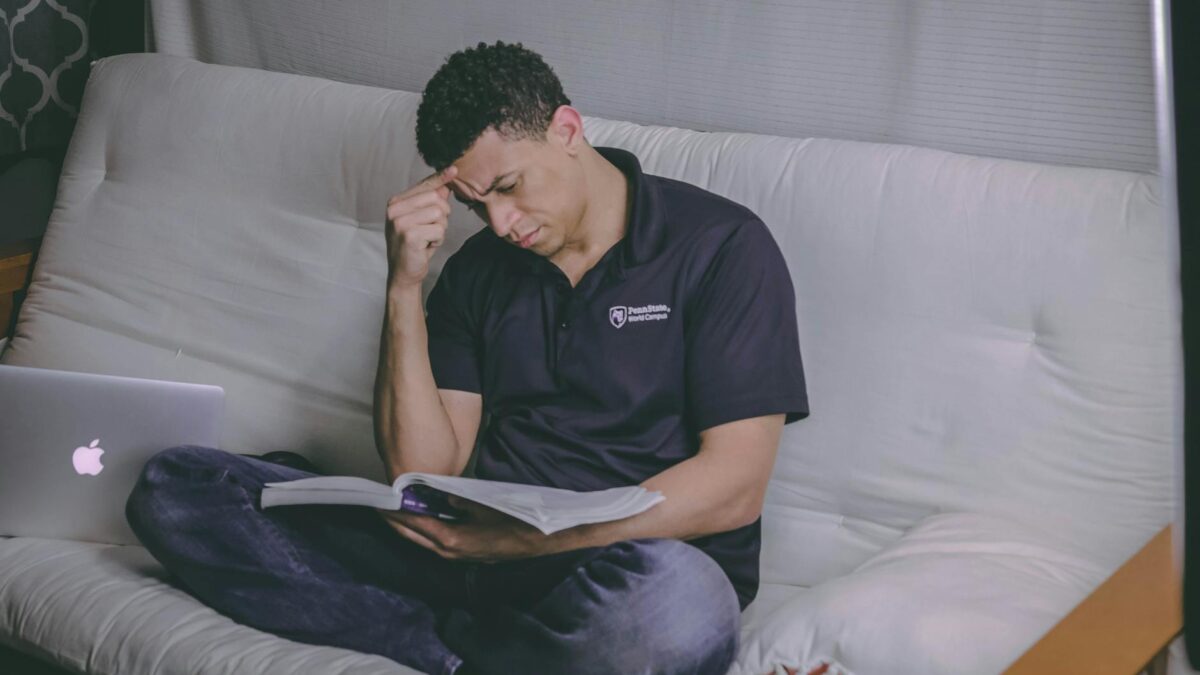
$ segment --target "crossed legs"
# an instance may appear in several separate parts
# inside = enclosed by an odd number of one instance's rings
[[[308,477],[311,473],[211,448],[181,445],[158,452],[146,464],[126,503],[126,517],[139,540],[192,595],[237,622],[301,642],[336,646],[382,655],[429,674],[451,675],[466,661],[473,673],[541,672],[724,675],[735,658],[740,614],[736,594],[718,564],[696,548],[674,539],[642,539],[525,560],[483,564],[446,560],[396,534],[373,509],[351,506],[308,505],[260,509],[258,500],[264,483]]]

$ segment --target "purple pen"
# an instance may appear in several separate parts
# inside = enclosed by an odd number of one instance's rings
[[[451,522],[462,520],[462,513],[448,504],[445,494],[423,485],[411,485],[404,488],[402,492],[401,510],[434,517]]]

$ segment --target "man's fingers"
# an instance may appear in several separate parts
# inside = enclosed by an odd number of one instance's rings
[[[399,513],[379,510],[380,514],[388,521],[390,525],[405,537],[422,546],[444,557],[446,552],[436,539],[419,530],[414,527],[410,527],[407,521],[401,517]]]
[[[437,198],[435,194],[430,191],[428,199],[415,198],[394,204],[387,209],[387,220],[401,227],[411,222],[428,223],[438,222],[442,219],[448,219],[451,211],[447,201]],[[403,218],[406,222],[398,223],[394,222]]]
[[[414,530],[402,524],[397,523],[396,526],[402,533],[405,536],[416,543],[444,557],[446,553],[434,541]]]
[[[423,227],[429,225],[435,225],[444,227],[449,224],[449,216],[446,212],[446,207],[442,204],[429,204],[404,214],[390,217],[391,223],[395,226],[397,234],[403,233],[417,227]],[[396,204],[396,209],[401,208],[403,204]]]
[[[436,172],[428,176],[419,183],[417,187],[423,188],[425,190],[434,190],[443,186],[452,180],[457,174],[457,166],[451,165],[440,172]]]
[[[434,516],[421,515],[404,512],[395,512],[393,518],[407,529],[416,533],[437,545],[440,550],[446,550],[446,526]]]
[[[457,167],[452,165],[442,171],[431,174],[403,192],[390,197],[387,203],[389,207],[397,202],[424,192],[432,192],[444,186],[457,175]],[[443,198],[448,197],[449,188]]]
[[[438,174],[434,174],[437,178],[437,186],[443,185],[454,179],[457,174],[457,166],[452,164],[448,167]]]
[[[409,230],[405,238],[406,245],[421,250],[439,247],[444,242],[445,234],[445,227],[437,224],[429,225],[417,226]]]

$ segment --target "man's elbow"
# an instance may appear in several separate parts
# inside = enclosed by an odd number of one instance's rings
[[[761,517],[764,504],[764,497],[762,493],[757,491],[751,491],[743,501],[740,508],[734,511],[739,515],[735,520],[735,525],[730,529],[736,529],[751,525]]]

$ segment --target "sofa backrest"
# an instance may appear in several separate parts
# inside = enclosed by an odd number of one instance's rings
[[[800,335],[812,416],[786,428],[764,512],[763,580],[809,585],[846,573],[922,519],[944,512],[979,512],[1006,517],[1045,531],[1049,539],[1111,570],[1173,518],[1175,389],[1181,372],[1176,261],[1167,259],[1169,232],[1161,215],[1158,178],[1144,174],[993,159],[898,145],[701,132],[597,120],[588,127],[592,144],[622,146],[641,157],[647,171],[695,183],[749,206],[768,224],[786,257],[796,290]]]
[[[1172,517],[1173,390],[1180,370],[1179,319],[1172,311],[1176,262],[1169,260],[1154,176],[998,160],[904,146],[649,127],[588,117],[584,129],[592,144],[623,147],[638,154],[647,172],[681,179],[742,202],[767,222],[786,257],[794,283],[812,417],[786,427],[764,517],[763,581],[810,585],[847,572],[923,518],[943,512],[968,511],[998,515],[1052,532],[1063,545],[1115,564]],[[93,68],[30,289],[4,363],[219,384],[228,392],[223,448],[238,452],[298,450],[333,470],[383,480],[370,423],[386,269],[383,229],[386,199],[429,173],[415,152],[414,126],[419,94],[197,62],[154,53],[104,58]],[[433,260],[433,272],[482,223],[455,202],[448,240]]]

